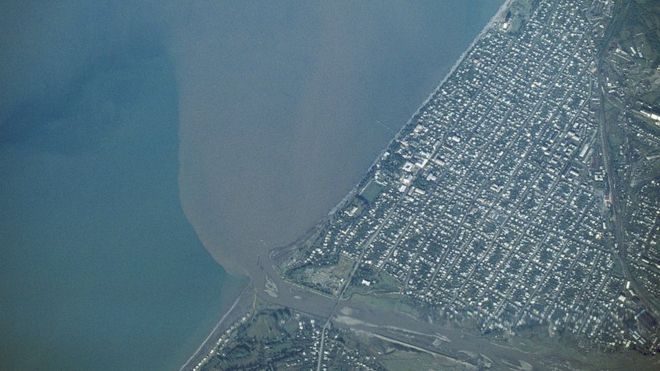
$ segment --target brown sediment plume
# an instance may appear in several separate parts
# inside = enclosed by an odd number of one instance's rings
[[[266,2],[232,8],[221,2],[195,3],[182,12],[184,20],[172,38],[171,53],[175,61],[179,94],[180,138],[180,197],[186,215],[211,255],[231,273],[241,274],[254,267],[258,255],[273,247],[291,242],[321,219],[357,182],[397,129],[409,119],[410,115],[479,31],[477,27],[469,35],[456,12],[438,12],[431,17],[423,6],[392,3],[387,7],[366,3],[310,2],[293,9]],[[462,26],[444,29],[435,37],[430,37],[442,23]],[[470,10],[464,9],[465,20],[474,17]]]
[[[180,96],[180,193],[184,211],[210,253],[231,273],[244,273],[246,264],[252,264],[262,249],[290,242],[318,221],[357,180],[368,162],[385,140],[387,132],[371,134],[382,141],[360,146],[366,123],[355,125],[357,111],[366,111],[363,96],[368,95],[367,87],[360,82],[360,72],[364,69],[365,51],[358,45],[366,41],[346,34],[348,15],[320,9],[319,28],[312,21],[298,20],[298,27],[311,30],[306,34],[297,30],[273,37],[259,34],[260,30],[247,30],[254,32],[241,48],[230,45],[236,40],[217,35],[211,15],[223,9],[198,9],[197,22],[185,38],[177,40],[175,54]],[[294,65],[290,69],[281,63]],[[301,54],[297,48],[307,49]]]

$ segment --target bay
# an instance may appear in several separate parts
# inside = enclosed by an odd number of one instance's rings
[[[256,260],[255,251],[293,241],[326,214],[359,179],[378,153],[423,101],[502,3],[494,0],[319,2],[116,2],[64,0],[56,3],[4,1],[0,15],[0,82],[0,253],[0,369],[177,369],[197,347],[246,282],[225,272],[240,274]]]

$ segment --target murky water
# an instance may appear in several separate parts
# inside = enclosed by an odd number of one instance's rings
[[[0,369],[176,369],[204,338],[227,304],[232,303],[240,284],[215,263],[204,247],[230,271],[241,272],[240,263],[254,258],[251,248],[289,243],[329,211],[359,179],[380,150],[422,102],[502,2],[496,0],[456,0],[417,2],[196,2],[115,2],[66,0],[59,2],[4,1],[0,14],[0,180]]]

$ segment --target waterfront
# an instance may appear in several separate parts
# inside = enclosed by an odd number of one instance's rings
[[[359,180],[376,156],[440,81],[502,3],[498,1],[452,1],[443,2],[391,3],[362,2],[314,3],[288,7],[259,3],[236,9],[219,4],[200,6],[188,10],[184,33],[172,42],[180,92],[181,150],[181,187],[184,210],[209,251],[230,270],[242,271],[241,266],[256,261],[255,250],[289,243],[301,235],[327,213]],[[228,22],[216,22],[220,14],[228,18]]]
[[[479,45],[465,55],[465,59],[457,68],[454,74],[448,78],[447,86],[440,87],[433,98],[428,100],[418,112],[419,116],[416,115],[411,121],[412,125],[407,127],[411,130],[415,123],[420,124],[412,130],[403,131],[404,134],[387,149],[388,152],[380,160],[382,165],[383,159],[387,158],[388,154],[394,154],[393,157],[399,155],[410,161],[402,167],[403,171],[408,172],[416,172],[419,167],[423,168],[427,163],[430,158],[434,158],[434,164],[440,166],[445,165],[445,161],[450,161],[445,159],[445,157],[435,157],[435,152],[436,144],[442,143],[442,139],[456,143],[461,142],[462,138],[470,138],[471,133],[474,129],[474,123],[463,121],[463,117],[456,118],[458,112],[465,113],[467,110],[468,114],[464,116],[473,119],[479,115],[474,115],[474,110],[483,115],[487,112],[491,113],[490,108],[486,109],[482,109],[485,105],[466,103],[465,101],[466,97],[487,97],[496,105],[510,105],[512,101],[518,103],[525,102],[525,99],[518,100],[509,98],[493,99],[493,95],[483,94],[479,94],[487,89],[481,90],[484,86],[489,86],[490,89],[497,91],[496,89],[504,90],[508,94],[513,94],[510,92],[525,92],[525,88],[514,87],[514,88],[507,87],[507,83],[518,84],[525,86],[530,85],[529,81],[525,81],[526,78],[533,78],[538,77],[533,74],[529,74],[524,71],[520,73],[517,68],[510,65],[507,66],[506,62],[511,63],[515,60],[514,64],[526,66],[531,65],[535,67],[533,63],[528,63],[528,59],[531,56],[539,57],[539,53],[519,54],[517,56],[515,52],[520,53],[520,49],[516,49],[516,42],[503,42],[499,38],[504,37],[501,35],[506,35],[506,37],[511,37],[515,40],[517,36],[524,40],[542,40],[546,38],[525,37],[520,35],[525,33],[517,33],[515,27],[512,31],[508,31],[507,23],[500,19],[500,22],[495,29],[491,30],[493,32],[484,33],[485,37],[473,45]],[[256,264],[252,264],[250,271],[251,277],[256,284],[257,289],[256,293],[265,303],[274,303],[299,310],[303,313],[310,314],[317,317],[315,319],[322,322],[326,318],[331,317],[323,328],[317,327],[315,331],[317,335],[320,333],[320,341],[318,336],[311,341],[315,344],[307,348],[312,354],[312,360],[317,369],[327,365],[326,361],[334,357],[327,354],[332,354],[329,350],[327,353],[324,347],[324,334],[326,340],[329,335],[325,331],[328,326],[333,327],[339,323],[342,323],[350,327],[354,330],[363,322],[355,317],[346,318],[342,315],[332,316],[342,304],[343,301],[347,301],[352,302],[352,296],[346,297],[342,295],[340,291],[334,299],[326,292],[330,292],[323,287],[319,285],[319,281],[322,285],[328,282],[331,276],[327,275],[328,270],[325,271],[322,280],[316,280],[312,281],[314,289],[318,289],[327,293],[323,293],[316,291],[302,288],[300,284],[306,285],[304,281],[298,280],[302,276],[298,275],[292,277],[295,282],[287,282],[280,279],[280,274],[273,271],[273,267],[272,263],[276,263],[276,259],[272,259],[278,256],[284,256],[288,250],[294,250],[298,248],[308,249],[317,257],[327,253],[329,255],[337,251],[336,247],[339,246],[349,249],[360,249],[361,247],[365,250],[374,246],[383,248],[384,242],[393,242],[395,246],[399,242],[398,238],[372,245],[373,238],[366,241],[367,242],[351,240],[354,236],[365,237],[345,228],[352,225],[341,217],[354,218],[356,214],[354,209],[342,208],[350,205],[345,204],[337,208],[336,219],[330,217],[330,221],[339,220],[337,224],[341,230],[339,234],[346,238],[340,243],[336,243],[333,239],[328,243],[329,239],[321,238],[316,238],[316,234],[310,236],[309,244],[301,240],[298,246],[294,245],[280,249],[273,250],[273,254],[269,254],[267,258],[261,255],[262,259],[258,260]],[[457,341],[450,336],[448,337],[443,335],[441,340],[456,345],[464,349],[458,350],[456,354],[460,353],[460,358],[462,359],[471,353],[471,357],[478,356],[473,360],[478,368],[485,358],[487,365],[492,365],[494,360],[498,365],[494,368],[503,367],[513,367],[518,364],[525,368],[553,368],[547,364],[543,365],[548,360],[548,356],[533,359],[528,362],[524,359],[528,358],[530,352],[525,351],[521,348],[506,346],[501,348],[501,344],[492,344],[497,347],[490,347],[486,339],[487,337],[480,336],[463,343],[463,345],[459,345],[462,341]],[[212,369],[224,369],[233,363],[224,363],[220,361],[221,359],[228,360],[233,359],[237,360],[237,364],[244,362],[251,362],[257,359],[262,365],[267,364],[272,368],[274,362],[270,361],[274,359],[283,360],[282,364],[286,364],[288,368],[293,364],[300,364],[298,357],[300,346],[299,338],[295,341],[293,358],[287,359],[287,350],[274,350],[276,355],[270,354],[265,357],[252,357],[250,349],[261,349],[259,346],[251,348],[242,341],[235,341],[239,338],[234,337],[237,332],[227,333],[222,337],[222,342],[231,339],[235,340],[234,345],[239,344],[240,354],[234,353],[232,356],[227,354],[232,352],[231,348],[224,345],[215,349],[216,356],[208,352],[211,348],[207,348],[206,353],[199,353],[187,363],[187,367],[197,364],[203,364],[205,359],[213,358],[206,366]],[[375,216],[384,217],[385,221],[394,214],[394,218],[417,218],[418,216],[427,217],[431,214],[435,216],[440,215],[453,220],[446,220],[436,223],[434,222],[421,228],[415,228],[412,234],[422,235],[421,230],[429,230],[433,228],[450,226],[449,229],[456,229],[454,224],[458,219],[462,222],[466,219],[456,218],[456,215],[451,215],[457,209],[451,209],[451,211],[445,214],[437,211],[443,209],[443,206],[437,208],[438,204],[430,205],[431,211],[423,210],[414,210],[410,211],[402,210],[395,210],[392,212],[380,212],[367,214],[366,212],[358,213],[358,215],[369,215],[370,218]],[[387,317],[394,316],[404,317],[412,315],[407,310],[405,312],[398,312],[387,304],[381,301],[378,309],[386,312],[375,315],[374,313],[362,312],[363,309],[367,309],[368,305],[362,308],[351,307],[347,306],[342,308],[339,312],[343,314],[360,313],[368,318],[368,322],[375,318],[381,321],[381,326],[373,323],[366,324],[365,330],[372,331],[376,328],[389,328],[393,322],[399,324],[405,322],[397,319]],[[419,309],[423,311],[421,316],[417,317],[417,324],[411,323],[404,325],[404,329],[399,328],[409,334],[399,334],[395,336],[404,337],[406,343],[412,338],[411,333],[417,335],[433,338],[439,334],[444,332],[441,324],[438,329],[430,332],[425,332],[432,328],[438,326],[436,323],[436,313],[423,312],[429,308],[422,303]],[[561,3],[562,7],[554,7],[555,4],[549,2],[544,4],[542,11],[532,13],[536,16],[540,14],[540,18],[544,18],[546,20],[556,24],[560,24],[564,27],[575,26],[575,24],[581,24],[583,27],[587,22],[580,22],[578,18],[574,18],[574,15],[579,12],[572,11],[570,17],[570,21],[565,18],[567,12],[562,15],[562,12],[571,7],[580,7],[574,3],[568,2]],[[399,166],[403,164],[402,160],[399,164],[388,163],[389,166],[382,166],[378,167],[375,163],[375,167],[381,176],[385,173],[385,176],[375,181],[385,187],[390,180],[395,184],[400,187],[395,187],[383,193],[393,197],[401,197],[402,191],[401,186],[405,192],[406,188],[399,183],[404,183],[410,180],[410,178],[405,178],[399,174],[395,174],[390,179],[386,172],[401,170]],[[409,181],[419,188],[413,188],[405,197],[407,201],[403,203],[405,207],[411,207],[409,208],[424,206],[429,207],[429,203],[422,203],[416,202],[420,195],[425,195],[428,187],[434,187],[428,183],[421,182],[419,183]],[[510,73],[516,70],[520,75],[515,78],[507,76],[497,82],[494,86],[488,84],[493,84],[495,74],[491,74],[481,75],[484,80],[480,81],[476,78],[471,78],[475,75],[469,72],[473,69],[483,68],[487,71],[494,66]],[[406,288],[410,288],[409,283],[423,284],[433,281],[431,274],[426,274],[428,270],[420,272],[419,268],[408,266],[403,267],[410,272],[404,280],[405,275],[401,277],[401,282],[405,282]],[[469,152],[470,148],[463,147],[457,152],[445,147],[444,149],[446,153],[450,154],[451,161],[458,162],[463,160],[466,154],[472,158],[482,158],[489,159],[494,156],[475,156],[474,153]],[[454,275],[450,275],[447,280],[443,279],[435,282],[440,282],[439,287],[443,284],[459,277],[466,277],[463,275],[466,271],[465,267],[480,261],[480,257],[468,256],[462,255],[465,259],[462,264],[462,271],[456,270]],[[455,136],[443,135],[439,138],[433,138],[430,140],[415,138],[421,137],[430,129],[426,126],[436,125],[441,128],[434,127],[432,133],[442,130],[450,131]],[[428,250],[425,248],[420,254],[404,254],[397,259],[403,261],[406,265],[405,259],[411,259],[416,263],[423,262],[429,264],[423,259]],[[348,277],[344,276],[345,282],[355,282],[355,286],[369,286],[375,282],[381,281],[377,277],[375,281],[367,275],[368,282],[363,280],[361,284],[359,279],[353,280],[351,276],[355,271],[354,269]],[[353,255],[349,251],[347,255],[355,260],[360,259],[367,259],[365,264],[372,264],[378,259],[368,255],[365,257],[363,254]],[[452,297],[451,293],[445,293],[434,295],[427,295],[423,298],[424,302],[428,302],[429,298],[437,300],[445,300]],[[555,84],[554,82],[541,84],[541,86],[557,86],[566,87],[561,84],[568,84],[572,89],[576,85],[570,85],[575,76],[561,79],[562,83]],[[443,99],[454,99],[454,103],[458,102],[459,108],[462,103],[463,109],[445,105],[433,106],[439,102],[443,102]],[[434,340],[433,343],[425,345],[421,348],[414,346],[409,346],[422,351],[429,351],[429,349],[434,349],[430,352],[436,351],[439,346]],[[459,194],[469,194],[480,188],[473,182],[467,184],[467,189],[459,191]],[[388,226],[387,228],[394,226],[394,228],[400,228],[405,224],[401,233],[405,233],[411,223],[403,223],[399,220]],[[473,291],[459,295],[459,304],[464,300],[474,300]],[[599,361],[603,361],[601,355],[596,356],[592,355],[586,358],[588,364],[595,368],[594,361],[597,357]],[[543,29],[543,23],[530,21],[534,26],[529,27],[537,33],[539,29]],[[447,183],[451,187],[455,187],[462,184],[463,180],[458,181],[454,178],[448,178],[451,180]],[[337,260],[330,258],[322,265],[322,269],[328,268],[329,265],[337,264]],[[302,259],[307,259],[301,264],[307,264],[310,269],[315,263],[313,257],[308,259],[304,255]],[[570,34],[576,38],[581,38],[591,34],[587,32],[574,32]],[[249,343],[253,346],[254,332],[249,327],[248,329],[238,330],[238,333],[242,331],[247,331],[251,337]],[[504,48],[500,51],[504,58],[496,57],[492,57],[493,53],[491,48],[497,49]],[[464,254],[471,249],[460,248],[456,248],[456,246],[451,240],[450,245],[454,247],[458,252],[458,254]],[[556,54],[552,56],[555,58],[559,55],[565,60],[573,58],[573,52],[567,54]],[[528,158],[526,155],[520,156],[514,155],[510,156],[514,161],[521,159],[524,161]],[[434,182],[436,172],[423,174],[428,176],[427,180]],[[629,357],[632,355],[628,352],[625,356],[626,360],[621,359],[620,361],[638,363]],[[492,127],[493,123],[486,120],[481,120],[480,123],[487,127]],[[581,44],[572,40],[567,41],[565,38],[561,40],[573,46]],[[560,15],[556,17],[547,17],[547,13],[552,13],[553,11],[558,12]],[[463,340],[468,338],[464,332],[460,331],[457,335]],[[370,294],[378,295],[379,289],[367,289]],[[570,342],[571,338],[560,340],[563,347]],[[468,351],[464,348],[474,347],[475,345],[479,353]],[[579,356],[583,358],[577,362],[584,362],[584,358],[585,350],[581,349]],[[583,290],[590,292],[600,292],[600,290],[595,290],[591,288],[584,289],[584,286],[581,285]],[[580,50],[587,53],[593,51],[593,48],[586,47]],[[319,227],[322,233],[328,230],[323,227],[326,225],[320,222]],[[368,203],[372,203],[372,200],[368,195],[362,200]],[[509,122],[516,128],[521,127],[514,122],[508,121],[505,118],[504,123]],[[273,338],[270,336],[271,328],[269,328],[268,341],[273,345]],[[456,171],[461,175],[470,174],[470,171]],[[455,91],[466,88],[467,92],[463,91],[462,94],[456,94]],[[533,115],[521,115],[522,119],[527,120]],[[480,137],[475,147],[481,149],[489,147],[478,145]],[[446,197],[440,197],[439,199],[445,202],[452,198]],[[634,304],[630,313],[639,312],[639,308],[635,309]],[[378,227],[373,235],[378,235],[382,227]],[[397,254],[394,252],[391,262],[396,261]],[[556,357],[557,352],[553,350],[547,354],[553,354],[553,358]],[[581,62],[590,60],[589,58],[579,57]],[[554,70],[560,74],[564,68],[562,67]],[[554,175],[561,173],[556,169],[550,173]],[[571,365],[562,359],[558,361],[565,365]],[[568,48],[559,46],[556,50],[567,50]],[[415,294],[415,290],[409,290],[405,294]],[[529,107],[534,107],[535,112],[537,105],[527,103]],[[616,295],[610,297],[609,302],[614,302]],[[534,231],[534,228],[522,228],[526,231]],[[536,125],[543,120],[532,120]],[[279,340],[280,343],[284,342],[291,346],[287,340]],[[457,316],[459,323],[461,314],[454,312]],[[478,166],[472,166],[479,172],[481,168]],[[468,334],[470,331],[471,323],[466,329]],[[578,317],[586,320],[587,316],[582,315]],[[399,344],[408,345],[397,340],[395,343]],[[520,137],[525,137],[529,138],[534,135],[525,135]],[[547,28],[556,32],[558,28],[552,28]],[[251,252],[254,256],[254,251],[259,249],[255,247]],[[310,273],[307,268],[303,276]],[[391,255],[387,254],[384,259],[389,259]],[[484,282],[478,277],[479,285]],[[518,278],[504,280],[511,281],[518,280]],[[413,329],[416,325],[420,326],[418,330]],[[573,175],[574,179],[580,174],[576,173]],[[405,244],[407,248],[415,244]],[[471,140],[469,143],[474,146],[475,142]],[[488,139],[492,138],[486,130]],[[514,183],[506,181],[507,186]],[[523,49],[530,48],[528,43]],[[525,94],[525,98],[529,99],[530,95]],[[489,187],[487,181],[483,187]],[[399,269],[400,272],[407,273],[403,269]],[[472,315],[473,312],[468,311],[468,316]],[[373,233],[373,228],[366,233]],[[333,268],[328,269],[332,275]],[[446,264],[440,264],[441,267],[446,267]],[[481,303],[479,303],[477,308],[480,310]],[[433,110],[433,114],[429,114],[429,110]],[[500,106],[499,114],[503,113]],[[368,192],[364,191],[361,194],[362,196]],[[565,356],[571,356],[569,351]],[[604,364],[610,364],[608,359]],[[561,64],[555,59],[554,63]],[[538,99],[541,96],[537,95],[534,97]],[[553,300],[558,296],[552,295]],[[487,355],[479,354],[484,351]],[[453,94],[447,92],[447,90],[454,92]],[[373,172],[366,176],[373,176]],[[444,237],[450,233],[443,233]],[[470,263],[464,264],[466,259]],[[457,147],[454,145],[449,145],[453,148]],[[464,161],[462,166],[467,166]],[[392,233],[392,228],[387,231]],[[522,14],[530,14],[523,11]],[[476,95],[474,91],[480,91]],[[419,242],[420,240],[415,240],[414,243]],[[525,345],[523,341],[519,345]],[[606,229],[605,225],[603,222],[603,228]],[[556,336],[551,333],[550,337]],[[564,106],[561,108],[565,109],[568,107]],[[398,304],[399,300],[394,298]],[[468,309],[473,311],[474,307]],[[595,333],[592,331],[590,337]],[[355,189],[362,189],[361,186]],[[578,222],[578,225],[585,226]],[[449,239],[444,240],[445,244]],[[528,249],[521,249],[522,252]],[[359,269],[356,263],[355,268]],[[472,272],[466,275],[469,277]],[[506,297],[504,294],[499,297]],[[441,319],[439,322],[446,322]],[[577,368],[584,368],[583,365]],[[492,110],[493,114],[497,110]],[[507,138],[512,137],[507,134]],[[434,150],[429,150],[430,146]],[[511,166],[505,162],[506,166]],[[360,183],[364,185],[366,181]],[[521,192],[516,192],[517,196]],[[529,220],[525,216],[524,220]],[[383,290],[383,285],[379,287]],[[620,296],[618,301],[622,301]],[[417,312],[413,308],[413,313]],[[312,325],[315,320],[311,320]],[[209,354],[203,358],[204,354]],[[313,357],[316,353],[318,357]],[[480,179],[485,178],[481,175]],[[489,233],[494,232],[490,229]],[[453,288],[460,287],[455,285]],[[523,322],[522,326],[527,325]],[[596,234],[590,234],[592,237]],[[339,259],[341,265],[341,256]],[[517,268],[513,271],[519,271]],[[400,292],[405,291],[402,288]],[[415,258],[420,255],[419,259]],[[612,323],[605,322],[609,325]],[[583,10],[584,6],[580,6]],[[443,172],[443,176],[447,173]],[[383,301],[387,302],[387,298]],[[461,324],[457,325],[461,328]],[[466,132],[461,132],[462,129]],[[508,154],[513,154],[513,151]],[[431,248],[431,252],[434,248],[434,247]],[[603,275],[603,272],[598,273]],[[536,339],[536,334],[533,335]],[[486,61],[484,68],[484,61]],[[414,313],[412,316],[416,317]],[[272,331],[276,333],[279,331]],[[196,363],[199,361],[203,363]],[[498,13],[501,15],[504,13]],[[560,27],[560,33],[562,28]],[[509,59],[507,62],[507,56]],[[546,75],[544,78],[548,78]],[[524,207],[528,207],[526,204]],[[435,234],[433,237],[437,237]],[[599,266],[605,266],[604,264]],[[335,337],[338,335],[332,335]],[[380,335],[374,335],[377,337]]]

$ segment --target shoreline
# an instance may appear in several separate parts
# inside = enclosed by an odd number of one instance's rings
[[[412,123],[414,119],[429,102],[438,91],[454,73],[477,43],[489,30],[493,28],[502,17],[503,13],[508,10],[514,0],[505,0],[495,13],[456,60],[449,70],[432,91],[417,108],[402,127],[397,131],[393,137],[378,154],[364,173],[369,174],[382,156],[390,147],[394,141],[400,138],[402,132]],[[245,273],[249,280],[247,285],[229,309],[220,319],[203,342],[184,364],[180,367],[179,371],[190,369],[194,369],[198,366],[190,367],[190,363],[196,358],[198,358],[205,362],[211,353],[213,348],[207,350],[201,354],[211,339],[219,337],[226,329],[218,333],[223,323],[235,308],[248,291],[249,288],[253,288],[256,295],[255,277],[249,273],[253,270],[246,267],[240,267]],[[347,201],[358,192],[365,179],[363,175],[362,179],[322,218],[318,220],[315,224],[300,236],[290,243],[278,247],[270,248],[265,248],[264,254],[256,254],[259,256],[265,256],[270,258],[279,251],[288,249],[299,243],[316,230],[322,224],[334,215],[343,205]],[[248,311],[240,313],[244,315],[250,312]]]
[[[249,281],[229,308],[229,309],[220,313],[224,313],[199,346],[185,362],[184,364],[180,366],[179,371],[190,369],[196,369],[202,363],[207,361],[207,358],[217,344],[217,340],[228,328],[227,324],[230,326],[238,320],[236,317],[232,322],[225,322],[242,300],[244,300],[250,295],[246,295],[251,292],[252,285]],[[194,365],[190,365],[195,362],[195,358],[200,358],[200,356],[204,356]],[[249,311],[239,313],[242,315],[249,313]],[[226,327],[226,328],[221,328],[221,326]]]
[[[508,10],[511,5],[515,0],[505,0],[495,13],[462,53],[454,63],[449,70],[432,91],[424,100],[422,104],[417,108],[403,126],[395,133],[393,138],[387,143],[382,151],[378,153],[374,160],[367,169],[364,174],[368,174],[372,171],[374,166],[392,144],[392,143],[398,139],[403,131],[411,124],[413,120],[429,102],[438,91],[453,74],[458,66],[461,64],[469,52],[474,48],[476,44],[490,29],[496,25],[498,20],[502,17],[503,13]],[[323,218],[313,227],[309,230],[316,228],[316,226],[324,221],[342,207],[344,203],[351,199],[351,197],[357,193],[365,179],[363,177],[329,212],[327,216]]]

